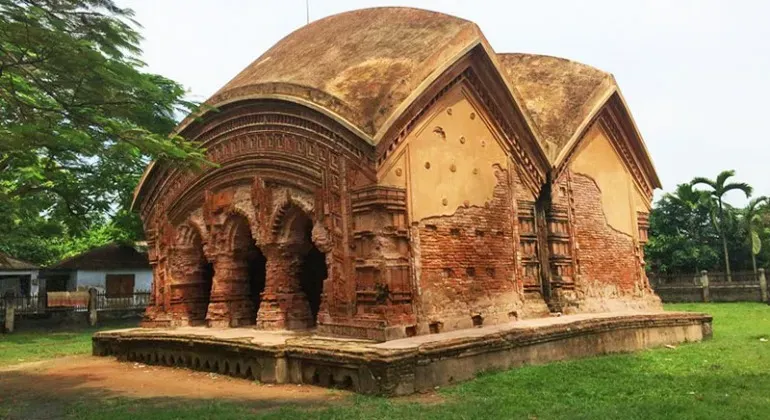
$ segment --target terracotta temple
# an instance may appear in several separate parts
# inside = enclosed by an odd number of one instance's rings
[[[530,54],[496,52],[473,22],[438,13],[406,8],[377,8],[344,13],[316,21],[285,37],[208,99],[205,111],[184,121],[177,130],[183,137],[200,143],[216,166],[191,171],[156,161],[146,170],[133,203],[144,223],[154,274],[152,302],[145,315],[145,326],[168,327],[195,325],[300,330],[315,328],[316,334],[383,341],[560,314],[661,310],[645,275],[643,250],[653,190],[661,186],[641,136],[612,74],[562,58]]]

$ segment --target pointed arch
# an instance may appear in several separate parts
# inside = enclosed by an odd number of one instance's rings
[[[313,223],[315,214],[314,209],[312,205],[296,198],[287,190],[286,194],[283,196],[271,218],[271,232],[274,240],[287,239],[294,233],[293,228],[300,227],[297,223]]]

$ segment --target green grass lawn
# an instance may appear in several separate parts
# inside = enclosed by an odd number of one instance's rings
[[[217,401],[188,401],[168,399],[138,404],[136,400],[117,398],[96,401],[85,399],[68,403],[65,414],[70,418],[95,419],[131,419],[138,418],[169,419],[204,418],[239,419],[243,418],[394,419],[400,418],[443,419],[509,418],[535,419],[770,419],[770,342],[759,339],[770,339],[770,306],[758,304],[687,304],[667,305],[667,309],[706,312],[714,315],[714,338],[707,342],[682,345],[674,349],[662,348],[630,354],[607,356],[521,368],[505,372],[487,373],[472,381],[439,390],[443,402],[432,404],[372,397],[354,396],[341,403],[311,408],[288,405],[269,411],[256,411],[250,405]],[[88,347],[88,337],[84,334],[72,338],[72,347],[76,352]],[[4,360],[7,349],[0,344],[0,360]]]
[[[101,329],[112,329],[130,326],[136,326],[136,322],[129,324],[115,324],[99,328],[86,328],[47,330],[41,329],[29,331],[18,331],[12,334],[0,334],[0,367],[15,364],[67,356],[91,353],[91,337],[93,333]]]

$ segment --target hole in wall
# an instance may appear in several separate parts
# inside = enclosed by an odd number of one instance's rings
[[[469,277],[473,277],[476,275],[476,271],[474,267],[470,267],[466,268],[466,273]]]
[[[487,266],[486,271],[487,276],[492,277],[494,278],[496,274],[496,271],[494,267],[488,267]]]
[[[483,325],[483,317],[480,315],[476,315],[472,316],[472,322],[474,327],[479,327]]]
[[[412,325],[413,326],[407,326],[405,329],[405,333],[407,337],[413,337],[417,335],[416,326]]]
[[[429,332],[432,334],[437,334],[441,332],[443,325],[441,322],[434,322],[429,324]]]
[[[459,237],[460,235],[460,229],[458,228],[451,228],[450,231],[450,235],[454,237]]]
[[[347,375],[343,377],[341,381],[335,382],[335,387],[340,389],[349,390],[353,390],[353,381],[351,376]]]

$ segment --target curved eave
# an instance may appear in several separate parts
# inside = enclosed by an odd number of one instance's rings
[[[306,99],[288,95],[278,94],[252,94],[229,97],[228,99],[217,102],[206,104],[207,108],[218,109],[227,105],[233,104],[238,102],[263,99],[268,100],[279,100],[293,103],[307,107],[323,114],[344,127],[370,145],[374,146],[375,144],[372,138],[352,123],[340,115],[331,111],[326,108]],[[131,211],[135,210],[141,199],[144,187],[147,181],[152,174],[156,165],[156,161],[152,161],[144,171],[134,192],[131,207]],[[193,116],[189,116],[182,121],[175,129],[172,135],[180,135],[188,128],[195,123],[197,119],[201,118],[214,111],[211,109],[207,109]]]
[[[511,104],[522,117],[527,130],[534,140],[534,149],[537,156],[532,156],[546,172],[549,162],[541,143],[541,137],[534,124],[531,117],[522,105],[523,99],[504,75],[500,64],[493,49],[477,27],[477,39],[465,47],[433,72],[405,99],[380,128],[374,136],[374,141],[377,145],[384,137],[393,132],[394,126],[401,118],[418,100],[422,98],[437,80],[460,61],[475,49],[481,51],[484,57],[493,68],[498,80],[504,87]]]
[[[662,188],[662,185],[647,148],[642,136],[630,112],[626,102],[613,78],[613,82],[609,85],[607,89],[599,93],[591,111],[580,125],[568,142],[566,143],[555,160],[552,169],[555,172],[564,166],[583,137],[594,122],[596,118],[609,104],[612,99],[616,98],[620,101],[623,117],[628,121],[632,131],[629,135],[643,152],[636,154],[653,189]]]
[[[511,102],[523,119],[527,129],[534,139],[535,160],[539,162],[543,169],[547,169],[548,159],[540,141],[540,137],[530,116],[523,107],[521,96],[503,74],[501,65],[496,58],[496,54],[479,29],[473,25],[474,36],[471,42],[445,61],[426,77],[418,86],[391,114],[383,124],[376,132],[374,136],[370,136],[355,124],[343,116],[311,100],[293,95],[274,93],[259,93],[237,94],[228,90],[217,92],[205,106],[216,109],[231,104],[247,100],[264,99],[280,100],[294,103],[307,107],[325,115],[338,123],[372,146],[376,146],[409,108],[417,100],[449,69],[474,49],[477,48],[483,51],[484,56],[494,68],[500,82],[504,85]],[[145,170],[134,193],[131,208],[135,210],[142,198],[145,185],[155,169],[156,163],[154,160]],[[182,121],[174,131],[175,135],[180,134],[199,119],[211,112],[211,109],[206,109],[193,116],[189,116]],[[243,92],[244,88],[240,87],[232,90]],[[267,83],[261,85],[266,87],[271,84]]]
[[[638,142],[640,147],[643,151],[644,161],[647,171],[651,177],[651,180],[653,188],[662,188],[662,184],[660,180],[648,149],[641,133],[623,95],[619,88],[616,89],[617,96],[620,102],[630,124],[633,129],[633,133]]]

